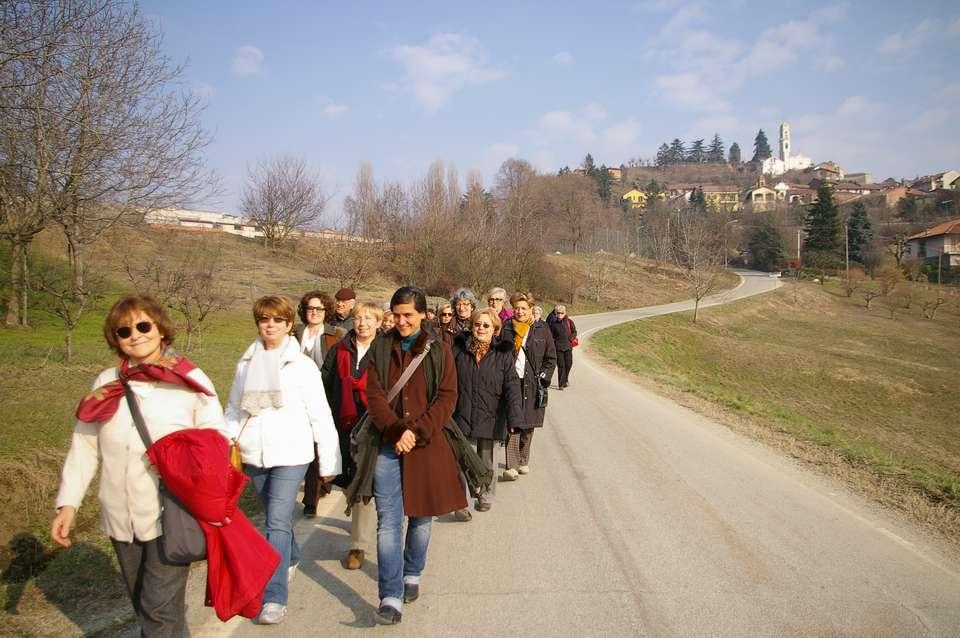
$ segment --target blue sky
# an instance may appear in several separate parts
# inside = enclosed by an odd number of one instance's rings
[[[736,140],[749,158],[755,133],[762,127],[774,145],[781,120],[791,122],[794,150],[818,161],[836,160],[848,171],[869,171],[877,180],[960,168],[960,72],[960,20],[952,3],[679,1],[655,0],[622,3],[546,2],[298,2],[144,2],[143,11],[157,20],[172,60],[188,62],[184,80],[209,103],[203,119],[216,136],[207,158],[224,180],[225,197],[204,207],[236,212],[246,166],[270,155],[291,154],[305,158],[335,197],[326,223],[336,224],[340,199],[349,192],[360,161],[371,161],[377,180],[415,181],[435,158],[455,165],[462,179],[470,169],[482,171],[488,185],[503,159],[522,156],[544,172],[579,163],[588,151],[603,164],[618,165],[633,157],[653,157],[660,143],[678,137],[687,141],[719,133],[727,146]]]

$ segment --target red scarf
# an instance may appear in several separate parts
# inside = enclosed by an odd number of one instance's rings
[[[340,391],[339,426],[341,430],[349,430],[356,424],[359,415],[354,395],[355,391],[357,398],[365,411],[367,407],[367,387],[368,369],[364,369],[359,378],[354,378],[350,349],[340,346],[337,351],[337,370],[341,385]]]
[[[187,375],[197,367],[186,358],[178,355],[161,357],[156,363],[138,365],[131,367],[128,360],[122,360],[119,367],[120,376],[129,380],[170,383],[183,386],[195,392],[213,396],[213,392]],[[89,423],[102,423],[110,419],[117,411],[124,392],[122,384],[118,379],[96,389],[80,402],[75,413],[78,420]]]

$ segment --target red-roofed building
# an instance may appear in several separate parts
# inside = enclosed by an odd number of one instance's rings
[[[919,258],[928,261],[935,261],[942,258],[945,263],[951,266],[960,266],[960,218],[956,218],[911,236],[907,238],[907,251],[910,256]]]

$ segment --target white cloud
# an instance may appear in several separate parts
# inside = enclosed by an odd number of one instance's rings
[[[931,34],[939,29],[939,24],[935,21],[931,19],[925,19],[911,29],[907,31],[891,34],[884,38],[878,50],[882,53],[893,55],[908,53],[918,48],[923,44],[930,41]]]
[[[333,119],[339,117],[349,111],[350,107],[345,104],[338,103],[327,97],[318,97],[317,102],[320,107],[320,114],[329,119]]]
[[[538,122],[538,131],[544,143],[563,143],[573,141],[582,144],[590,144],[596,140],[596,135],[588,117],[579,117],[568,111],[558,110],[545,113]]]
[[[200,81],[194,81],[190,88],[192,94],[197,97],[206,100],[212,98],[215,93],[215,87],[207,83]]]
[[[578,111],[556,110],[544,113],[539,119],[536,128],[530,132],[540,154],[534,153],[535,165],[544,170],[554,170],[565,162],[555,159],[562,156],[568,164],[571,158],[581,157],[588,152],[593,153],[600,163],[604,161],[619,162],[628,155],[635,152],[641,129],[640,124],[632,118],[603,125],[608,116],[605,108],[600,103],[590,103]]]
[[[941,107],[936,107],[925,111],[906,124],[906,130],[922,132],[929,131],[940,128],[955,118],[955,114],[951,110]]]
[[[232,62],[231,70],[234,76],[238,76],[257,75],[261,70],[265,57],[263,52],[257,47],[250,45],[246,45],[240,47],[235,50]]]
[[[703,134],[703,132],[715,132],[723,136],[738,132],[740,128],[740,121],[733,115],[717,114],[719,115],[710,115],[699,118],[695,121],[692,130],[699,132],[695,134]]]
[[[468,86],[488,83],[504,76],[503,72],[489,65],[486,52],[476,38],[453,33],[443,33],[432,36],[426,45],[400,45],[389,49],[389,55],[403,65],[406,73],[403,88],[413,93],[422,106],[432,113],[446,104],[454,93]]]
[[[861,115],[870,109],[870,103],[864,96],[850,96],[843,100],[837,109],[837,114],[841,116],[846,116]]]
[[[553,61],[557,64],[564,66],[571,64],[573,61],[573,57],[571,53],[566,51],[562,51],[553,55]]]
[[[729,103],[711,88],[709,81],[699,73],[689,72],[670,75],[662,75],[655,78],[654,84],[673,105],[696,110],[717,111],[727,111],[730,107]]]

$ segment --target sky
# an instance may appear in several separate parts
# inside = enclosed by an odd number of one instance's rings
[[[678,137],[687,142],[719,134],[726,146],[737,141],[749,160],[757,130],[763,128],[776,151],[780,121],[791,124],[793,151],[819,161],[836,160],[847,172],[867,171],[878,181],[960,168],[960,73],[960,18],[950,2],[683,1],[643,0],[632,2],[424,2],[218,1],[190,2],[146,1],[141,6],[163,35],[165,49],[173,62],[185,63],[184,86],[207,102],[203,123],[215,135],[206,158],[223,179],[224,196],[197,206],[236,214],[248,167],[265,158],[287,154],[305,159],[333,198],[324,222],[336,226],[360,163],[370,161],[376,179],[413,183],[435,159],[455,166],[462,180],[470,170],[480,171],[489,187],[502,161],[518,156],[545,173],[580,164],[588,151],[600,163],[616,167],[634,157],[653,158],[659,145]]]

